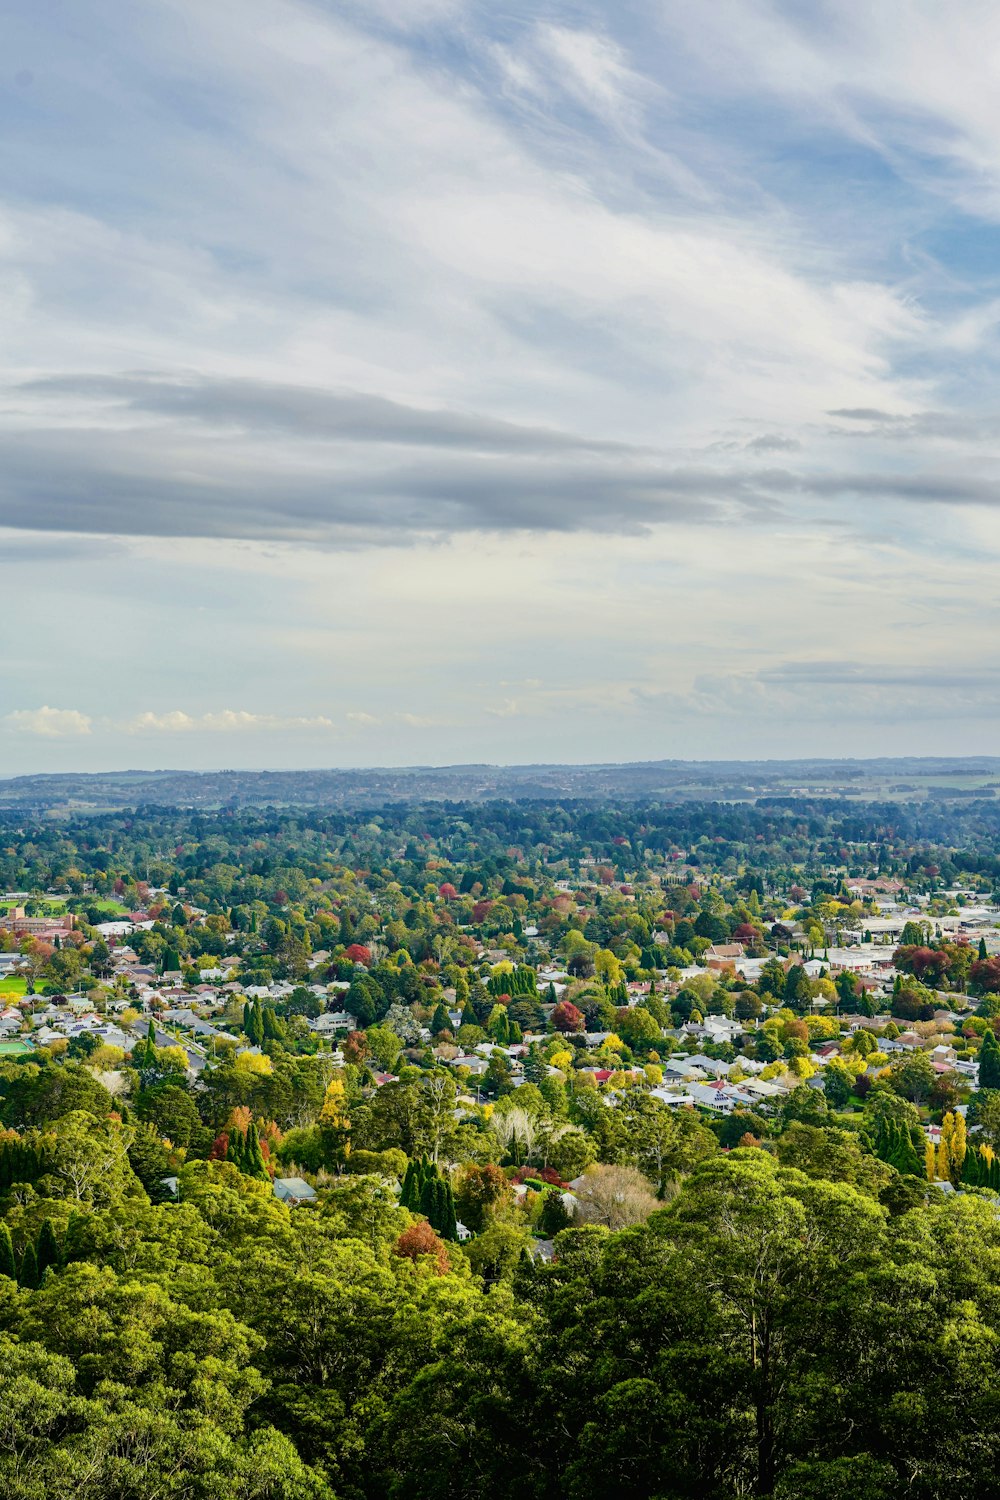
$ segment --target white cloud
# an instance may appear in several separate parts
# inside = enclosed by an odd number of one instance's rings
[[[90,735],[93,721],[90,716],[78,710],[58,709],[46,706],[35,709],[21,709],[12,711],[5,716],[4,722],[16,731],[49,739],[78,737]]]
[[[155,733],[163,734],[226,733],[252,733],[261,731],[334,730],[334,722],[326,716],[283,716],[228,709],[193,715],[177,709],[160,713],[148,711],[139,714],[124,726],[125,732],[132,734]]]

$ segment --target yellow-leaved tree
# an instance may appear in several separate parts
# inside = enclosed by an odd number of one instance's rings
[[[350,1122],[346,1089],[342,1076],[335,1075],[328,1084],[318,1119],[318,1124],[334,1155],[340,1154],[346,1157],[350,1151]]]
[[[942,1180],[948,1180],[956,1187],[960,1181],[966,1153],[966,1130],[964,1117],[959,1114],[949,1111],[943,1117],[941,1129],[941,1137],[938,1149],[938,1177]]]

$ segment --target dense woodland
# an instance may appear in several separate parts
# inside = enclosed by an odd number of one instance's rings
[[[57,942],[0,931],[12,964],[0,990],[26,1043],[0,1060],[0,1492],[12,1500],[305,1497],[607,1497],[939,1500],[996,1495],[1000,1423],[1000,961],[935,927],[960,901],[994,902],[1000,883],[1000,809],[988,803],[863,806],[778,801],[754,806],[550,803],[400,805],[358,814],[159,810],[0,823],[0,886],[30,914],[73,913],[77,925]],[[923,903],[898,949],[888,1024],[850,976],[808,978],[799,962],[873,920],[878,907],[845,884],[878,876],[894,880]],[[670,1057],[695,1052],[758,1066],[787,1085],[779,1104],[717,1117],[654,1096]],[[217,1040],[197,1070],[180,1034],[163,1039],[165,988],[218,995]],[[124,1030],[125,1047],[83,1029],[37,1043],[35,1021],[76,997]],[[978,1081],[932,1070],[927,1051],[883,1052],[909,1025],[979,1067]],[[735,942],[764,960],[759,980],[694,968],[713,945]],[[713,1042],[684,1031],[713,1014],[737,1022],[733,1041]],[[102,935],[97,924],[124,912],[147,919],[125,939]],[[311,1196],[293,1207],[275,1197],[273,1178],[301,1179]],[[843,1042],[816,1089],[815,1047]],[[315,1022],[342,1007],[351,1024],[324,1034]],[[842,1009],[872,1022],[843,1040]]]

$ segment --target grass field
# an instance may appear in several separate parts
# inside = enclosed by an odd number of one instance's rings
[[[0,981],[0,1000],[7,1000],[21,998],[27,994],[27,980],[19,977],[8,977]],[[36,986],[36,993],[43,995],[58,993],[57,989],[49,983],[44,983]]]

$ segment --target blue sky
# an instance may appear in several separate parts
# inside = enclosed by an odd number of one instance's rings
[[[738,0],[491,5],[471,0],[159,0],[152,6],[34,0],[5,17],[0,105],[0,583],[7,649],[0,660],[0,772],[129,766],[287,766],[991,751],[996,744],[998,322],[1000,293],[1000,11],[991,3],[775,4]]]

